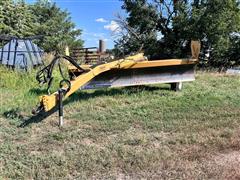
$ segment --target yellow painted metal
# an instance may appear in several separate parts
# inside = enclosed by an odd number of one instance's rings
[[[71,81],[71,88],[67,93],[65,96],[65,98],[66,98],[76,91],[82,86],[84,85],[96,76],[111,69],[128,67],[140,61],[143,61],[145,58],[143,54],[138,54],[134,56],[130,56],[125,59],[123,59],[115,61],[97,66],[88,72],[83,74],[79,76],[75,79]],[[45,111],[49,111],[57,105],[57,102],[58,92],[56,92],[50,95],[44,95],[40,97],[40,102],[43,106]]]
[[[71,72],[78,72],[79,70],[74,66],[69,64],[68,66],[68,70]],[[81,67],[81,68],[85,70],[91,70],[91,65],[84,64],[79,66]]]
[[[66,56],[70,56],[70,54],[69,47],[67,45],[65,48],[65,54]]]
[[[196,64],[197,60],[193,59],[170,59],[166,60],[161,60],[149,61],[145,61],[139,62],[128,67],[128,66],[123,67],[123,69],[129,69],[144,68],[155,67],[168,66],[172,66],[188,64]]]
[[[192,64],[196,64],[198,61],[195,59],[168,59],[164,60],[163,58],[163,60],[145,61],[140,61],[136,63],[129,65],[131,66],[125,66],[121,68],[124,69],[131,69],[142,68],[153,67],[170,66],[177,65]],[[68,66],[69,71],[72,72],[78,72],[79,70],[74,66]],[[80,67],[84,69],[85,70],[91,70],[91,65],[81,65]]]
[[[191,42],[191,46],[192,58],[196,59],[200,58],[199,57],[201,46],[201,44],[199,40],[192,40]]]
[[[195,59],[190,59],[184,60],[178,59],[164,60],[146,61],[145,57],[144,57],[143,53],[134,56],[130,56],[124,59],[122,59],[103,64],[97,66],[92,69],[88,66],[87,65],[83,66],[82,67],[90,70],[87,72],[82,74],[71,81],[71,86],[70,90],[66,93],[65,98],[66,98],[75,92],[81,87],[98,75],[104,72],[108,71],[112,69],[122,69],[143,68],[155,67],[166,66],[180,65],[189,64],[196,64],[197,60]],[[58,93],[56,92],[50,95],[45,95],[40,97],[40,100],[43,105],[45,111],[49,111],[50,110],[57,105],[57,101]]]
[[[51,110],[52,108],[56,106],[57,100],[58,97],[56,91],[55,93],[50,95],[46,95],[40,96],[40,103],[43,105],[44,109],[46,112]]]

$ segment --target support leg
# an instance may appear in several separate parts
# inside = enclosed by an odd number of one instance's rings
[[[59,98],[59,127],[62,127],[63,125],[63,91],[61,88],[58,92]]]

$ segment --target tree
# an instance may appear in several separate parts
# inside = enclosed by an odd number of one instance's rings
[[[204,30],[209,43],[213,49],[212,54],[214,58],[210,63],[215,66],[228,66],[230,61],[229,58],[229,53],[231,46],[235,46],[235,40],[233,41],[231,34],[235,32],[240,32],[240,12],[239,3],[235,0],[208,0],[205,4],[205,11],[202,20],[205,25],[205,29]]]
[[[156,8],[148,4],[146,0],[140,0],[136,1],[126,0],[123,5],[122,8],[126,10],[129,14],[129,15],[126,19],[128,26],[134,30],[134,34],[131,33],[123,35],[123,37],[119,39],[116,43],[116,49],[120,48],[120,51],[115,50],[115,52],[121,52],[124,54],[128,54],[136,51],[144,44],[143,48],[147,54],[151,54],[150,52],[153,48],[152,44],[156,43],[157,31],[156,32],[157,20],[158,16],[156,13]],[[117,21],[119,22],[117,23],[124,25],[123,21],[118,17]],[[122,29],[123,30],[124,26]]]
[[[144,34],[145,39],[143,40],[145,53],[153,58],[165,58],[184,57],[188,53],[187,49],[191,39],[198,39],[205,42],[206,46],[204,48],[211,50],[209,65],[216,66],[228,65],[230,61],[228,57],[234,57],[228,53],[233,51],[236,42],[240,42],[235,37],[234,42],[230,34],[240,32],[240,15],[239,0],[166,0],[123,0],[123,4],[122,8],[127,12],[128,16],[126,19],[127,24],[136,32],[140,34]],[[117,48],[127,47],[125,53],[135,51],[139,46],[141,40],[138,41],[130,34],[118,40],[116,46]]]
[[[53,50],[61,49],[63,46],[68,45],[71,47],[77,47],[75,46],[81,47],[83,43],[84,42],[78,38],[81,34],[81,30],[75,28],[75,24],[71,21],[70,15],[66,10],[64,11],[57,7],[56,3],[52,3],[48,1],[44,0],[38,0],[35,4],[31,6],[32,13],[35,15],[36,19],[34,31],[35,34],[40,34],[44,36],[44,40],[43,38],[39,43],[45,50],[46,51],[55,51]]]
[[[83,41],[79,37],[81,34],[81,30],[77,29],[76,28],[70,17],[70,15],[65,9],[64,11],[57,7],[56,3],[52,3],[47,0],[39,0],[33,4],[26,4],[24,0],[5,0],[0,2],[0,34],[16,36],[21,38],[36,35],[43,35],[43,38],[36,42],[39,46],[43,48],[46,52],[55,51],[61,50],[67,45],[71,47],[80,47],[83,45]]]
[[[129,51],[135,51],[137,47],[141,44],[140,41],[144,44],[145,54],[149,55],[153,58],[166,58],[177,57],[181,56],[181,51],[180,46],[184,41],[178,38],[175,38],[179,36],[179,28],[173,23],[179,21],[179,18],[182,18],[186,16],[185,9],[183,5],[186,4],[186,1],[182,1],[162,0],[161,1],[155,0],[150,1],[144,0],[124,0],[122,8],[125,9],[128,14],[126,20],[129,26],[134,29],[136,33],[143,37],[143,38],[139,41],[136,41],[132,35],[124,36],[129,40],[119,40],[116,46],[117,49],[122,44],[119,42],[125,42],[124,46],[128,46],[131,47],[126,49]],[[179,17],[178,20],[176,17]]]
[[[32,14],[28,6],[25,2],[24,0],[15,1],[18,2],[15,5],[15,13],[16,11],[15,17],[17,17],[16,20],[15,24],[13,29],[17,31],[18,31],[18,36],[22,37],[26,37],[34,35],[34,32],[32,30],[34,27],[34,18],[35,18]]]
[[[28,36],[34,34],[31,31],[34,25],[32,21],[33,17],[27,5],[24,1],[23,1],[4,0],[6,1],[0,1],[0,32],[1,34],[12,35],[20,37]]]
[[[11,0],[7,0],[5,1],[0,1],[0,23],[1,21],[0,25],[1,33],[4,34],[12,33],[13,31],[13,27],[10,26],[13,24],[12,21],[14,14],[13,15],[14,9],[14,5],[12,1]]]

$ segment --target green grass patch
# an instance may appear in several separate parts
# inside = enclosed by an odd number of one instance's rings
[[[0,68],[0,95],[1,99],[0,114],[0,178],[7,179],[31,179],[35,178],[48,179],[87,179],[92,178],[99,179],[132,178],[136,179],[143,178],[166,179],[170,178],[191,179],[197,176],[201,179],[218,178],[227,178],[238,165],[228,163],[228,168],[221,164],[219,165],[215,160],[218,154],[240,150],[239,132],[240,114],[240,77],[197,72],[196,81],[185,83],[182,92],[171,92],[169,85],[158,85],[97,90],[93,91],[79,91],[66,100],[64,109],[65,119],[65,126],[60,130],[57,125],[58,118],[56,113],[40,122],[30,124],[23,128],[18,127],[22,122],[31,117],[31,111],[38,102],[38,96],[45,93],[44,89],[39,88],[35,79],[35,71],[28,73],[10,71]]]

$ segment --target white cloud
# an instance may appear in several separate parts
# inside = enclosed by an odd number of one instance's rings
[[[110,39],[105,38],[104,41],[106,42],[110,41]]]
[[[109,22],[103,18],[99,18],[94,21],[104,23]]]
[[[119,31],[120,27],[118,23],[115,21],[111,21],[111,23],[107,25],[104,26],[104,28],[113,32]]]
[[[92,34],[94,37],[101,38],[102,38],[106,35],[103,33],[94,33]]]
[[[101,39],[105,41],[106,42],[106,46],[109,48],[113,48],[114,44],[113,42],[114,38],[112,38],[108,33],[100,32],[102,31],[98,32],[88,31],[87,29],[83,29],[82,36],[81,34],[81,39],[85,40],[84,41],[84,47],[98,47],[99,43],[100,38]]]

